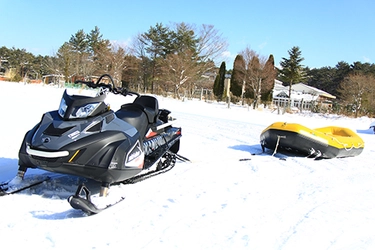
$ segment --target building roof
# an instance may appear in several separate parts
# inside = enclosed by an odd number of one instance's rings
[[[298,83],[293,85],[292,86],[292,94],[291,94],[293,99],[303,99],[307,101],[310,100],[315,100],[320,96],[327,97],[325,98],[335,99],[336,97],[324,91],[308,85],[302,83]],[[285,93],[288,97],[289,90],[289,86],[284,86],[281,84],[277,82],[276,81],[274,86],[273,93],[273,97],[277,97],[279,95]]]

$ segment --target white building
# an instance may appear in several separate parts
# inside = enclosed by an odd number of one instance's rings
[[[320,107],[331,108],[332,106],[332,100],[336,98],[336,97],[326,92],[311,86],[302,83],[292,84],[291,97],[291,107],[295,107],[299,109],[311,109],[312,105],[320,105]],[[289,100],[289,86],[283,86],[281,81],[275,80],[275,83],[273,91],[273,104],[277,106],[286,107]]]

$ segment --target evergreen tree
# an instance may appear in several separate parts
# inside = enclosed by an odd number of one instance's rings
[[[164,26],[160,23],[157,23],[155,27],[151,27],[148,31],[142,34],[140,38],[142,43],[145,45],[145,50],[150,56],[153,60],[159,57],[165,58],[167,54],[171,53],[174,49],[172,42],[173,37],[176,37],[173,33],[169,28]]]
[[[245,61],[242,55],[238,54],[235,59],[234,62],[233,66],[233,70],[231,78],[231,83],[230,90],[233,95],[239,97],[241,97],[243,93],[242,92],[245,79],[246,72],[246,68]]]
[[[301,52],[299,48],[300,47],[295,46],[293,48],[288,51],[289,57],[290,58],[285,58],[283,57],[281,62],[280,63],[281,69],[279,70],[280,76],[281,81],[285,84],[289,84],[289,104],[290,106],[290,102],[292,85],[300,82],[304,80],[305,76],[303,65],[301,65],[301,63],[304,59],[305,58],[301,57]]]
[[[222,62],[220,68],[219,67],[219,72],[215,79],[214,84],[213,91],[218,100],[222,100],[224,92],[224,87],[226,68],[225,62]]]
[[[262,92],[263,99],[268,101],[272,99],[271,94],[274,87],[274,83],[276,78],[277,73],[276,70],[274,63],[274,58],[272,54],[271,54],[266,62],[264,67],[263,70]]]
[[[180,53],[184,53],[185,51],[189,51],[194,57],[197,56],[197,48],[199,39],[197,39],[193,29],[188,26],[188,25],[184,23],[181,23],[176,25],[176,31],[171,33],[171,42],[172,42],[171,46],[175,52]]]
[[[87,39],[87,37],[83,29],[82,29],[78,31],[73,35],[72,35],[69,41],[70,46],[71,45],[74,52],[82,54],[86,52],[88,52],[89,47],[89,43]]]
[[[105,39],[103,39],[103,35],[100,32],[100,30],[96,25],[95,28],[91,30],[89,34],[87,34],[88,48],[90,55],[90,57],[95,65],[95,69],[97,73],[98,74],[102,74],[102,73],[107,71],[109,69],[106,67],[107,63],[105,61],[105,59],[110,52],[111,48],[111,44],[109,40]]]
[[[158,80],[158,79],[161,74],[161,69],[163,60],[167,57],[167,55],[174,51],[174,47],[172,43],[173,37],[175,37],[174,33],[167,27],[162,24],[157,23],[155,27],[151,27],[148,31],[139,36],[140,42],[144,45],[144,49],[148,56],[151,60],[151,71],[150,69],[151,75],[151,92],[154,92],[155,88],[155,84]]]
[[[222,100],[224,92],[225,82],[226,65],[225,62],[222,62],[219,70],[219,74],[220,78],[219,82],[218,93],[219,100]]]
[[[72,63],[74,56],[73,50],[70,43],[65,42],[59,49],[56,55],[57,63],[55,65],[54,60],[50,61],[49,66],[51,68],[53,68],[54,73],[60,75],[58,74],[63,74],[65,78],[65,82],[70,82],[70,76],[73,75]]]
[[[76,75],[81,77],[85,77],[86,69],[86,65],[91,63],[87,60],[89,56],[89,44],[85,33],[82,29],[78,31],[73,35],[72,35],[69,41],[69,44],[73,53],[74,57],[72,61],[71,62],[74,66],[75,71],[74,69]]]

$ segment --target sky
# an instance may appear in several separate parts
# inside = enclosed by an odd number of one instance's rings
[[[302,64],[311,68],[334,67],[338,62],[343,61],[350,64],[358,61],[364,63],[375,63],[375,34],[373,30],[375,23],[375,0],[332,0],[328,1],[320,0],[292,0],[288,1],[268,0],[261,1],[243,0],[222,1],[218,0],[191,1],[171,0],[160,1],[98,0],[0,0],[0,47],[25,49],[35,55],[53,55],[63,43],[69,41],[70,37],[82,28],[87,34],[97,26],[104,38],[120,44],[129,45],[131,41],[137,34],[146,32],[160,22],[165,26],[183,22],[198,26],[205,24],[213,25],[228,43],[228,47],[223,56],[227,69],[232,68],[235,56],[246,48],[250,48],[262,56],[268,57],[271,53],[274,57],[277,66],[283,58],[289,58],[288,51],[296,45],[301,49],[303,59]]]

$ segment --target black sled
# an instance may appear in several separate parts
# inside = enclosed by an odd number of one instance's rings
[[[170,111],[163,109],[159,109],[157,100],[154,96],[143,95],[120,88],[115,88],[111,77],[106,74],[99,78],[97,82],[77,81],[91,88],[101,88],[99,94],[93,97],[78,95],[70,95],[65,90],[58,110],[45,113],[40,121],[36,126],[26,133],[19,152],[19,165],[18,176],[22,178],[28,168],[37,168],[53,172],[73,175],[95,180],[101,183],[100,195],[105,196],[111,184],[122,182],[135,176],[157,163],[165,154],[176,155],[179,150],[181,128],[171,126],[174,122],[169,118]],[[113,111],[104,101],[108,92],[125,96],[130,95],[136,95],[134,102],[122,105],[119,110]],[[106,79],[110,83],[103,83]]]

